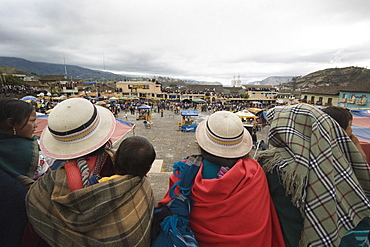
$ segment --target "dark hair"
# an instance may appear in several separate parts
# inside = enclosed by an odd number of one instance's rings
[[[3,123],[5,121],[9,118],[13,119],[13,125],[22,125],[22,128],[26,125],[27,121],[31,114],[34,110],[33,106],[31,104],[21,100],[10,98],[4,98],[0,99],[0,123]]]
[[[348,127],[350,119],[351,120],[353,120],[353,117],[350,111],[346,108],[339,107],[335,106],[331,106],[324,108],[321,110],[330,116],[335,120],[337,121],[340,126],[344,129],[345,129]]]
[[[86,155],[87,156],[98,156],[102,154],[107,150],[110,150],[112,146],[112,144],[111,140],[109,140],[99,148],[96,150]]]
[[[144,177],[150,169],[150,168],[156,157],[156,153],[152,144],[146,139],[142,137],[138,136],[133,136],[127,138],[123,140],[118,149],[114,157],[114,165],[115,173],[121,175],[125,175],[127,174],[135,176]]]

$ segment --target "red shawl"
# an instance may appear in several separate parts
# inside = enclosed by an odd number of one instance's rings
[[[202,179],[202,173],[203,163],[196,177],[192,189],[192,200],[195,202],[192,207],[190,218],[190,225],[200,246],[285,246],[276,212],[270,196],[267,182],[264,171],[256,161],[251,159],[246,158],[238,160],[236,164],[225,175],[219,179]],[[179,179],[172,174],[170,177],[170,188]],[[168,191],[160,203],[168,203],[170,199]]]

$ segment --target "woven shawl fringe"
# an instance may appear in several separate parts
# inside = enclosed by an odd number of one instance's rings
[[[273,150],[268,150],[261,152],[257,158],[257,160],[262,159],[263,161],[263,168],[266,173],[268,172],[272,173],[275,168],[278,173],[280,178],[285,189],[286,195],[292,195],[292,202],[296,207],[300,209],[301,214],[304,215],[304,211],[305,201],[306,196],[305,191],[307,183],[307,176],[302,174],[298,174],[293,170],[292,166],[285,162],[285,161],[280,154],[276,149],[271,149]]]
[[[302,231],[300,240],[298,244],[298,246],[303,246],[301,247],[310,246],[308,245],[313,243],[310,243],[309,239],[307,237],[305,233],[304,235],[304,231]]]

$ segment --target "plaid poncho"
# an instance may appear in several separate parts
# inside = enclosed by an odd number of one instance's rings
[[[60,168],[47,174],[36,182],[30,189],[27,195],[27,212],[30,220],[37,233],[49,244],[53,246],[150,246],[150,232],[152,216],[154,206],[152,190],[149,181],[145,178],[134,177],[127,175],[81,189],[70,192],[64,168]]]
[[[267,114],[271,124],[269,135],[269,142],[276,148],[261,153],[257,159],[263,159],[265,171],[278,170],[287,194],[292,195],[292,203],[300,209],[305,221],[301,235],[300,246],[338,246],[343,235],[358,224],[364,218],[370,215],[370,168],[348,136],[336,122],[326,114],[312,106],[304,104],[299,104],[293,106],[272,108]]]

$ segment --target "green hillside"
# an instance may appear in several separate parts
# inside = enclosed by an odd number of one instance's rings
[[[294,77],[290,83],[286,84],[292,86],[295,88],[304,88],[327,85],[328,86],[346,86],[356,84],[370,83],[370,70],[365,68],[350,66],[352,67],[338,68],[331,68],[314,72],[306,75],[302,77]]]

